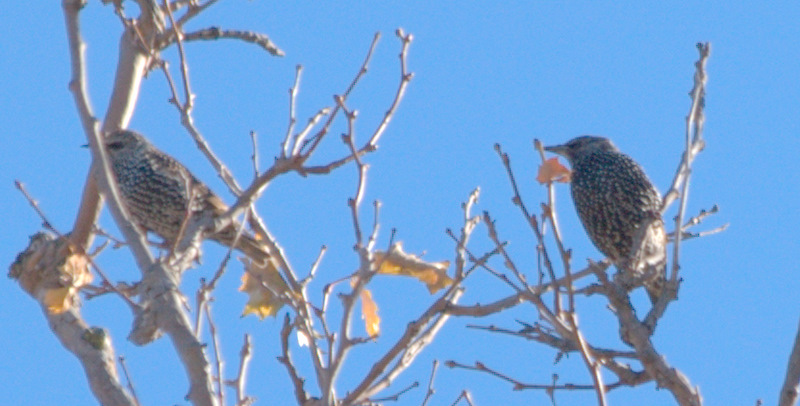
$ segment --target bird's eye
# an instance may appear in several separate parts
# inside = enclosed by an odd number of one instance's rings
[[[117,141],[115,142],[114,142],[107,144],[107,147],[112,150],[118,150],[122,149],[124,143]]]

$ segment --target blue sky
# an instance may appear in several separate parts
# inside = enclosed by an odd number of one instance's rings
[[[670,363],[687,374],[709,404],[775,404],[797,325],[797,262],[800,135],[800,6],[795,2],[692,2],[683,4],[522,2],[278,2],[260,1],[223,1],[189,26],[189,30],[213,25],[266,32],[287,54],[277,59],[251,45],[228,41],[189,44],[187,50],[196,100],[195,121],[211,145],[244,184],[251,177],[249,131],[258,132],[264,165],[276,154],[287,125],[287,95],[297,63],[305,66],[298,100],[298,120],[302,122],[344,90],[361,64],[374,32],[383,32],[371,69],[348,103],[360,111],[357,137],[364,139],[388,107],[398,79],[396,27],[414,34],[408,66],[416,75],[377,152],[369,156],[370,171],[363,216],[371,219],[370,201],[382,201],[380,242],[387,243],[392,228],[408,250],[431,260],[453,259],[454,246],[444,230],[460,228],[460,205],[477,185],[483,190],[477,210],[489,210],[518,265],[535,275],[534,239],[511,200],[511,189],[492,145],[499,142],[510,156],[529,208],[546,199],[545,190],[533,181],[538,161],[531,139],[557,144],[580,134],[604,134],[641,163],[662,192],[669,184],[680,159],[697,41],[711,41],[705,134],[708,144],[695,165],[689,204],[690,215],[718,203],[721,212],[700,226],[700,230],[731,223],[727,232],[685,243],[681,260],[683,283],[679,297],[662,320],[653,342]],[[0,256],[9,265],[41,223],[11,182],[23,181],[57,228],[67,232],[73,223],[90,159],[68,86],[69,68],[63,16],[57,2],[10,2],[2,14],[0,102],[6,147],[0,150],[0,199],[7,214]],[[308,270],[322,244],[329,247],[313,291],[357,268],[351,221],[346,203],[355,188],[356,170],[350,165],[329,176],[304,178],[291,174],[274,182],[258,207],[297,269]],[[0,285],[0,381],[14,385],[3,393],[3,404],[94,404],[78,362],[52,336],[38,307],[11,279]],[[432,360],[480,361],[529,383],[548,383],[556,372],[561,382],[586,383],[591,380],[575,354],[554,365],[555,352],[542,345],[465,328],[469,324],[519,327],[515,320],[536,321],[535,309],[525,305],[487,319],[454,318],[396,384],[398,390],[417,380],[426,385]],[[290,404],[293,399],[286,373],[276,360],[281,316],[275,319],[238,318],[246,297],[237,291],[241,269],[233,265],[218,288],[214,311],[221,330],[228,378],[235,372],[243,332],[252,332],[255,348],[248,389],[263,404]],[[108,295],[83,304],[87,321],[109,329],[118,355],[125,355],[143,404],[185,404],[186,380],[166,338],[140,349],[126,341],[132,315],[118,299]],[[155,144],[181,160],[229,202],[233,200],[180,125],[161,72],[152,72],[144,83],[131,127],[148,135]],[[356,349],[346,366],[340,390],[344,392],[432,299],[423,286],[409,280],[382,277],[371,285],[385,324],[379,341]],[[102,116],[110,93],[121,27],[111,8],[92,0],[82,13],[92,101],[97,115]],[[450,404],[462,389],[470,390],[477,404],[550,404],[542,391],[516,391],[491,376],[439,367],[434,404]],[[592,344],[620,347],[615,322],[599,297],[578,300],[580,322]],[[558,200],[565,241],[572,248],[575,268],[599,256],[577,221],[566,185],[559,185]],[[609,394],[611,405],[672,405],[672,396],[651,384],[635,389],[621,388]],[[480,271],[469,283],[462,303],[486,302],[511,293],[503,283]],[[127,251],[102,254],[100,265],[117,280],[131,282],[139,275]],[[191,298],[199,278],[211,274],[224,251],[208,242],[204,265],[185,274],[184,290]],[[338,137],[345,124],[340,121],[316,158],[317,162],[346,152]],[[595,398],[591,392],[557,392],[558,405],[590,404]],[[482,227],[475,234],[472,250],[479,253],[491,246]],[[421,387],[405,395],[398,404],[419,404],[425,393]],[[164,53],[178,76],[176,52]],[[101,225],[117,233],[106,213]],[[635,302],[644,307],[645,295],[637,293]]]

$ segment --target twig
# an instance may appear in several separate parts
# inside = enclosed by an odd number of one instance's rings
[[[296,96],[299,89],[300,79],[303,67],[298,64],[295,70],[295,78],[294,83],[289,90],[289,121],[285,138],[281,145],[282,157],[289,157],[289,145],[296,122]]]
[[[538,323],[534,325],[529,325],[524,329],[519,331],[502,328],[491,325],[487,326],[473,325],[467,325],[468,328],[482,330],[490,332],[518,337],[542,343],[551,347],[563,353],[576,352],[580,350],[574,340],[567,339],[547,331]],[[600,358],[607,359],[617,358],[628,359],[636,359],[636,352],[628,351],[622,351],[599,347],[589,346],[589,349]]]
[[[517,279],[523,286],[525,290],[529,290],[529,286],[527,282],[527,279],[518,268],[511,257],[505,249],[505,244],[500,239],[494,223],[488,211],[484,211],[483,216],[484,223],[487,227],[487,233],[490,239],[494,244],[499,253],[503,258],[505,267],[512,271]],[[508,283],[514,286],[509,280]]]
[[[688,195],[691,172],[691,166],[696,154],[703,148],[704,142],[702,135],[704,122],[705,88],[707,77],[705,69],[707,60],[710,55],[710,43],[701,44],[697,44],[700,57],[696,64],[696,71],[694,77],[694,87],[691,93],[692,105],[686,120],[686,145],[684,170],[679,171],[685,173],[680,196],[679,212],[675,220],[675,230],[681,229],[688,202]],[[679,263],[681,236],[679,232],[675,238],[673,252],[673,262],[670,280],[675,283],[680,267]],[[668,206],[667,198],[665,198],[664,209]]]
[[[217,27],[209,27],[200,30],[184,34],[184,41],[189,41],[206,40],[204,41],[223,39],[234,39],[257,45],[270,53],[271,55],[281,57],[286,55],[266,34],[249,31],[230,29],[224,29]]]
[[[128,296],[117,288],[94,260],[92,255],[83,252],[83,248],[78,246],[76,247],[70,239],[68,242],[77,252],[82,253],[103,281],[104,286],[107,286],[110,290],[118,295],[132,308],[138,307]],[[52,226],[52,224],[47,218],[45,214],[41,209],[38,203],[27,191],[24,184],[15,179],[15,186],[20,191],[37,214],[42,220],[44,228],[54,233],[58,238],[66,238],[59,230]]]
[[[327,121],[320,130],[312,138],[307,141],[303,137],[299,136],[295,139],[295,146],[294,155],[301,155],[310,156],[327,133],[341,106],[337,100],[337,104],[331,113]],[[361,78],[367,73],[368,66],[380,36],[380,32],[377,32],[374,36],[366,56],[359,71],[348,87],[342,95],[334,97],[340,100],[344,103]]]
[[[299,405],[304,405],[309,397],[304,388],[304,379],[300,377],[292,361],[289,344],[289,339],[292,329],[290,321],[290,316],[286,313],[280,335],[281,340],[282,356],[278,357],[278,361],[285,366],[286,369],[293,384],[296,399]],[[309,337],[309,340],[313,340],[313,337]]]
[[[593,381],[598,400],[598,405],[604,406],[608,405],[605,397],[606,389],[600,369],[601,365],[598,361],[597,357],[589,346],[579,328],[576,314],[572,310],[565,315],[569,324],[572,328],[573,335],[572,337],[577,343],[579,351],[586,366],[589,371]],[[572,292],[570,292],[569,296],[573,296]]]
[[[432,364],[431,372],[430,377],[428,383],[426,394],[421,405],[422,406],[426,406],[428,402],[432,397],[435,393],[434,385],[434,379],[438,368],[439,362],[438,360],[434,360]]]
[[[15,186],[23,195],[42,221],[42,224],[44,228],[55,233],[59,237],[64,237],[52,224],[41,209],[38,203],[27,191],[24,184],[18,180],[14,180]]]
[[[428,345],[448,318],[447,309],[453,306],[463,294],[463,289],[460,285],[464,277],[463,272],[457,270],[455,282],[416,320],[408,324],[405,332],[395,343],[372,367],[365,377],[354,390],[353,389],[341,403],[346,404],[359,404],[390,385],[397,376],[410,365],[422,349]],[[464,265],[463,254],[467,242],[477,222],[476,217],[471,216],[470,211],[473,204],[477,201],[478,192],[476,189],[464,205],[464,225],[457,249],[457,267]],[[349,300],[345,300],[345,310],[351,303],[365,281],[360,277]],[[389,363],[396,359],[396,364],[389,369]]]
[[[543,218],[549,219],[553,228],[554,238],[561,258],[565,276],[569,302],[568,311],[574,313],[574,293],[570,262],[571,258],[571,253],[564,248],[559,225],[556,213],[555,196],[555,188],[552,181],[547,183],[548,201],[547,205],[542,205],[543,209]],[[542,143],[538,139],[534,139],[534,146],[540,156],[541,161],[545,162],[545,157]],[[560,313],[561,306],[560,297],[557,289],[554,298],[554,308],[556,314]],[[543,252],[543,257],[547,258],[545,245],[542,239],[539,239],[539,251]],[[555,280],[553,271],[548,268],[552,280]],[[545,260],[546,268],[550,261]],[[509,162],[507,171],[511,171]]]
[[[404,370],[410,365],[416,357],[430,342],[450,316],[444,314],[444,309],[451,304],[457,302],[463,293],[462,289],[454,284],[416,320],[409,323],[403,335],[396,342],[389,351],[374,364],[366,376],[356,388],[344,399],[344,404],[357,404],[369,398],[372,394],[384,389]],[[396,359],[398,360],[392,368],[384,373],[390,362]]]
[[[367,145],[374,149],[377,142],[387,127],[398,107],[403,97],[408,84],[413,77],[413,73],[409,73],[407,67],[407,60],[408,50],[413,38],[412,34],[405,34],[402,28],[398,28],[395,33],[397,37],[401,39],[402,43],[402,48],[399,57],[401,68],[401,81],[394,99],[389,109],[385,114],[383,118],[375,130]]]
[[[233,382],[228,381],[226,384],[235,388],[236,398],[236,406],[246,406],[252,404],[256,400],[245,395],[245,388],[249,363],[252,358],[252,348],[251,339],[249,334],[244,334],[244,341],[240,353],[240,363],[236,378]]]
[[[462,249],[471,264],[468,269],[464,269],[466,262],[460,265],[457,264],[456,269],[456,279],[463,279],[470,275],[475,269],[482,268],[495,275],[499,274],[499,272],[494,270],[488,263],[489,259],[494,256],[499,254],[499,251],[495,248],[485,253],[480,257],[476,257],[470,250],[465,247],[462,247],[459,239],[453,233],[450,228],[446,229],[446,234],[452,238],[457,245],[459,254]],[[476,222],[480,220],[480,216],[475,216]],[[463,277],[458,275],[463,274]]]
[[[524,390],[529,389],[550,391],[563,390],[595,390],[594,384],[574,384],[570,383],[562,384],[537,384],[525,383],[487,366],[481,362],[477,362],[473,365],[462,364],[458,362],[450,360],[445,362],[445,365],[450,368],[455,368],[476,371],[489,374],[512,384],[514,390]],[[605,386],[608,392],[623,385],[618,382]]]
[[[459,403],[461,399],[464,399],[467,404],[471,406],[474,406],[470,393],[466,390],[463,390],[452,404],[451,406],[455,406]]]
[[[301,286],[306,286],[314,278],[324,255],[327,250],[327,246],[323,245],[320,249],[320,251],[317,257],[310,268],[308,276],[300,281]]]
[[[136,405],[139,406],[140,404],[128,369],[125,360],[125,356],[119,356],[118,359],[127,383],[126,387],[130,393],[131,397]]]
[[[706,218],[714,214],[718,213],[719,207],[715,204],[708,210],[701,210],[696,216],[692,217],[685,222],[681,228],[682,231],[686,231],[686,230],[699,224]]]
[[[223,378],[224,373],[223,368],[224,363],[220,351],[219,340],[219,336],[211,314],[210,306],[208,302],[206,302],[203,308],[198,308],[198,312],[204,312],[209,325],[209,332],[211,336],[214,352],[214,357],[216,365],[216,369],[217,397],[220,405],[225,405],[225,388],[223,384]]]
[[[537,252],[540,252],[544,261],[545,268],[548,272],[551,280],[555,281],[556,279],[553,269],[552,261],[550,259],[549,255],[544,247],[544,237],[538,225],[538,222],[535,216],[531,215],[523,201],[514,175],[510,165],[510,157],[504,152],[499,144],[495,144],[495,150],[501,159],[512,187],[514,195],[512,202],[519,207],[523,215],[536,235],[537,243]],[[524,285],[528,286],[527,281]]]
[[[182,82],[184,90],[184,103],[182,108],[187,116],[190,115],[193,108],[194,95],[191,89],[188,70],[188,66],[183,43],[183,33],[181,27],[177,26],[170,7],[169,6],[169,0],[164,0],[164,8],[166,11],[171,24],[179,55]]]
[[[798,330],[796,335],[794,344],[790,355],[784,380],[779,396],[779,406],[794,406],[797,402],[800,390],[800,326],[798,326]]]
[[[419,381],[414,381],[413,383],[402,389],[398,392],[392,395],[384,397],[379,398],[371,399],[371,403],[372,402],[379,404],[383,402],[392,401],[398,401],[402,395],[413,389],[419,387]]]
[[[341,137],[355,156],[356,168],[358,172],[356,187],[353,197],[348,199],[355,236],[355,249],[359,257],[360,265],[355,278],[355,282],[350,293],[341,295],[343,311],[338,334],[338,342],[336,348],[329,348],[332,355],[325,381],[321,384],[323,403],[328,405],[335,398],[334,389],[334,384],[346,356],[355,342],[350,336],[350,327],[356,301],[365,286],[376,272],[378,268],[372,261],[372,248],[373,242],[364,245],[359,217],[359,207],[362,201],[366,184],[366,178],[368,167],[358,158],[354,143],[354,125],[357,114],[348,110],[342,97],[336,97],[337,104],[347,117],[348,123],[348,132]]]
[[[105,237],[108,241],[113,242],[112,249],[117,249],[128,244],[123,240],[116,237],[99,226],[94,226],[94,233],[99,236]],[[88,254],[93,257],[94,257],[100,253],[96,251]]]
[[[259,173],[259,159],[258,148],[257,135],[255,131],[251,131],[250,134],[252,144],[253,152],[252,156],[251,156],[253,164],[254,178],[258,177]]]
[[[178,23],[177,21],[178,26],[182,26],[186,24],[190,19],[200,14],[206,9],[217,2],[219,0],[207,0],[205,3],[197,5],[199,2],[194,2],[190,1],[187,11],[184,15],[179,18]],[[169,30],[168,33],[172,33]]]
[[[409,46],[414,37],[410,34],[406,35],[400,28],[395,32],[402,41],[402,48],[400,53],[401,77],[397,91],[391,105],[383,119],[369,139],[369,141],[358,150],[358,156],[374,151],[378,141],[394,114],[405,93],[407,86],[413,77],[413,73],[408,72],[407,67],[407,57]],[[353,155],[349,154],[339,160],[333,161],[325,165],[310,167],[305,166],[301,168],[301,174],[322,174],[329,173],[334,169],[339,167],[349,162],[353,159]],[[326,123],[323,127],[312,139],[311,147],[305,149],[302,155],[308,156],[318,144],[327,131],[335,115],[338,110],[334,110]],[[344,101],[360,77],[366,70],[367,65],[371,56],[374,45],[378,38],[377,33],[376,36],[361,70],[342,97]]]

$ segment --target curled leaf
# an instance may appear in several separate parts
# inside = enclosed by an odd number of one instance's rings
[[[553,157],[548,159],[541,165],[540,165],[536,179],[539,183],[543,184],[556,181],[566,183],[570,182],[570,170],[564,166],[559,162],[558,157]]]
[[[376,251],[374,255],[374,261],[380,265],[378,272],[382,274],[411,276],[418,279],[427,285],[429,291],[432,295],[441,289],[452,285],[453,281],[446,273],[450,261],[428,262],[423,260],[415,255],[403,252],[401,241],[392,245],[388,252]]]
[[[283,305],[283,301],[282,296],[289,292],[289,288],[279,272],[273,260],[267,260],[265,264],[259,264],[245,258],[245,272],[242,278],[242,284],[239,290],[248,294],[249,299],[245,306],[242,316],[250,314],[255,314],[262,320],[268,316],[274,316]]]
[[[362,314],[362,318],[365,322],[365,327],[368,334],[371,338],[377,337],[380,333],[380,318],[378,315],[378,306],[372,298],[372,294],[368,289],[364,288],[360,293]]]

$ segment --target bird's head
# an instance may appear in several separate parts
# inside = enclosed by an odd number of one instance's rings
[[[121,129],[110,133],[104,140],[104,144],[112,158],[120,154],[132,152],[148,144],[148,141],[140,134],[129,130]]]
[[[572,139],[564,144],[552,146],[548,146],[544,148],[547,151],[555,153],[564,157],[573,165],[578,160],[587,155],[597,151],[619,151],[608,138],[596,136],[584,135]]]

